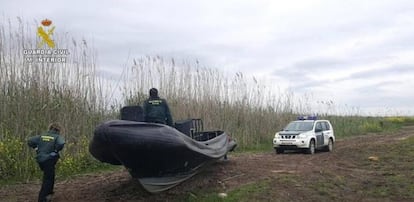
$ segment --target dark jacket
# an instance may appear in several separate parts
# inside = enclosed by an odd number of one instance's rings
[[[165,99],[162,99],[158,97],[151,97],[145,101],[143,105],[144,119],[147,122],[152,122],[164,124],[171,126],[173,125],[173,122],[169,107]]]
[[[28,143],[29,147],[36,148],[37,148],[37,153],[36,160],[40,163],[53,158],[59,158],[59,156],[58,152],[62,150],[65,143],[65,142],[64,138],[60,136],[58,132],[51,130],[53,131],[48,131],[36,136],[29,138]]]

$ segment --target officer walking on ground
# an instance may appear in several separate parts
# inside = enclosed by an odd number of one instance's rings
[[[29,147],[33,148],[37,151],[36,159],[38,164],[40,168],[43,172],[43,176],[42,185],[39,193],[38,200],[40,202],[50,201],[52,196],[53,192],[55,177],[55,166],[59,158],[59,152],[63,149],[65,142],[64,138],[60,135],[61,127],[58,123],[53,123],[49,125],[48,131],[42,133],[42,134],[29,138],[28,143]]]
[[[173,126],[173,122],[169,107],[165,99],[161,99],[158,95],[158,90],[155,88],[151,88],[149,92],[149,98],[145,101],[143,105],[144,119],[147,122],[153,122],[157,123],[166,124],[170,126]]]

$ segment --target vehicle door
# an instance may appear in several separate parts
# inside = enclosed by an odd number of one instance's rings
[[[322,124],[321,122],[317,122],[315,126],[315,130],[316,142],[316,146],[318,147],[324,145],[324,137]]]
[[[323,127],[323,131],[324,141],[327,145],[329,141],[329,139],[332,135],[332,131],[329,123],[325,121],[324,121],[322,125]]]

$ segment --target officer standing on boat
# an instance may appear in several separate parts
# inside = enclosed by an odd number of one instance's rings
[[[173,122],[169,107],[165,99],[161,99],[158,95],[158,90],[155,88],[151,88],[149,92],[149,98],[145,101],[143,105],[144,119],[147,122],[152,122],[157,123],[166,124],[170,126],[173,126]]]
[[[29,147],[34,148],[37,154],[36,159],[39,166],[43,173],[42,185],[39,193],[38,200],[40,202],[50,201],[53,194],[54,183],[55,179],[55,166],[59,158],[59,152],[63,149],[65,142],[64,138],[60,134],[61,130],[61,126],[57,123],[53,123],[48,126],[48,131],[36,136],[29,138],[28,143]]]

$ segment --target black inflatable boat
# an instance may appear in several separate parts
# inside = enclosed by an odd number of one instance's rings
[[[124,165],[133,177],[138,179],[144,188],[150,192],[158,192],[166,190],[174,186],[196,174],[202,166],[219,159],[224,158],[228,151],[232,151],[236,146],[235,141],[230,139],[228,135],[222,131],[201,131],[202,127],[202,123],[200,119],[194,119],[178,122],[176,124],[176,128],[161,124],[144,122],[140,121],[140,117],[129,117],[121,112],[122,118],[130,120],[115,120],[106,122],[98,126],[95,130],[94,136],[89,148],[90,153],[98,160],[115,165]],[[135,111],[140,109],[136,107]]]

